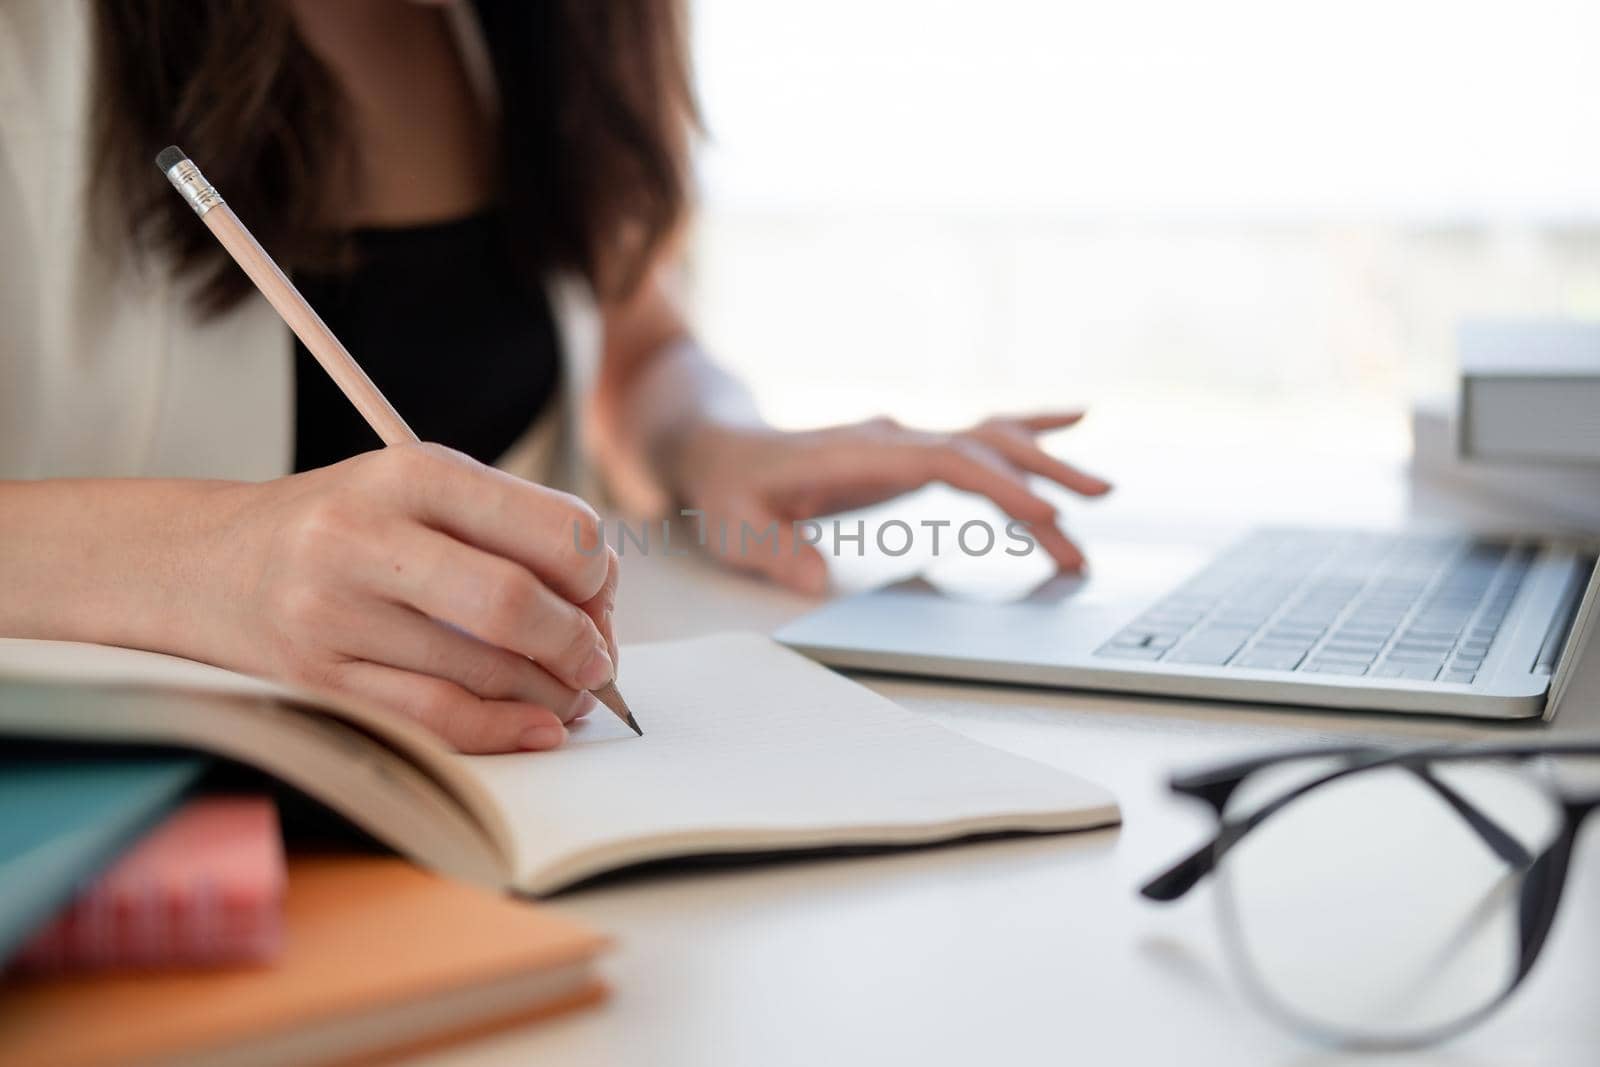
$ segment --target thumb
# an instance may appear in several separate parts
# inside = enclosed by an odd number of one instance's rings
[[[615,667],[619,664],[612,614],[615,604],[620,574],[620,562],[615,549],[607,547],[608,560],[607,574],[602,588],[592,599],[579,606],[592,620],[606,643],[608,653]]]

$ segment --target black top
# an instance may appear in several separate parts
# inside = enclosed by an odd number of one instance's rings
[[[513,265],[503,226],[494,214],[484,214],[457,221],[400,228],[358,230],[351,233],[355,267],[340,275],[299,275],[294,280],[306,298],[421,439],[445,444],[487,462],[495,461],[533,424],[559,386],[559,348],[548,296]],[[379,439],[302,344],[295,343],[295,471],[328,465],[382,445]]]

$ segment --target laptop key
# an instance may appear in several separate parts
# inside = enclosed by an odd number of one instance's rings
[[[1257,627],[1252,624],[1243,624],[1218,621],[1208,621],[1195,629],[1194,634],[1196,638],[1208,636],[1231,639],[1237,635],[1248,635],[1254,632]]]
[[[1278,625],[1269,629],[1264,636],[1268,639],[1274,639],[1315,641],[1327,630],[1322,626],[1310,627]]]
[[[1449,683],[1460,684],[1469,684],[1473,682],[1476,672],[1472,670],[1458,669],[1447,669],[1440,675],[1438,680]]]
[[[1321,663],[1338,663],[1369,668],[1377,657],[1373,655],[1353,655],[1345,653],[1333,652],[1320,649],[1311,654],[1311,659]]]
[[[1164,661],[1179,664],[1220,666],[1226,664],[1242,646],[1241,642],[1229,645],[1222,645],[1211,643],[1189,643],[1167,654]]]
[[[1285,655],[1292,653],[1302,657],[1310,650],[1315,642],[1309,641],[1287,641],[1268,639],[1262,639],[1253,644],[1252,649],[1268,652],[1278,655]]]
[[[1374,674],[1380,677],[1427,681],[1433,680],[1439,672],[1438,665],[1430,664],[1386,661],[1375,669]]]
[[[1294,612],[1281,618],[1276,625],[1289,629],[1324,630],[1338,617],[1338,609],[1324,612],[1318,613]]]
[[[1395,643],[1394,652],[1409,658],[1421,659],[1426,658],[1442,658],[1450,652],[1453,646],[1446,642],[1419,642],[1402,640]]]
[[[1137,646],[1119,646],[1113,644],[1102,647],[1096,651],[1096,655],[1111,658],[1135,660],[1156,660],[1162,657],[1164,650]]]
[[[1383,647],[1383,642],[1356,642],[1345,640],[1330,639],[1322,648],[1322,652],[1333,657],[1343,657],[1358,658],[1369,661],[1377,656]]]
[[[1453,635],[1426,633],[1419,632],[1413,629],[1408,629],[1397,637],[1397,644],[1406,645],[1431,646],[1440,646],[1449,647],[1454,645],[1457,639]]]
[[[1355,676],[1366,675],[1368,668],[1366,664],[1352,661],[1332,660],[1312,660],[1300,669],[1305,672],[1334,674]]]
[[[1445,661],[1444,656],[1423,656],[1399,652],[1390,652],[1385,659],[1386,663],[1399,664],[1414,667],[1418,669],[1426,668],[1436,672],[1442,667]]]
[[[1459,629],[1419,627],[1413,626],[1408,628],[1402,636],[1402,640],[1418,642],[1441,642],[1447,644],[1453,644],[1459,636]]]
[[[1305,652],[1289,649],[1268,649],[1257,646],[1230,661],[1229,666],[1258,669],[1279,670],[1292,670],[1304,659]]]
[[[1334,631],[1334,638],[1345,637],[1384,641],[1393,633],[1394,629],[1393,625],[1387,625],[1356,623],[1347,622]]]

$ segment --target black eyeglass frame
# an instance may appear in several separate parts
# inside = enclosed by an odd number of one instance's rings
[[[1329,1044],[1353,1049],[1394,1050],[1420,1047],[1454,1036],[1476,1024],[1506,1001],[1531,971],[1545,943],[1560,904],[1576,839],[1587,817],[1600,807],[1600,792],[1549,791],[1561,814],[1561,824],[1548,845],[1535,855],[1431,771],[1432,765],[1443,762],[1494,760],[1529,760],[1545,757],[1600,757],[1600,739],[1506,744],[1454,744],[1399,749],[1370,745],[1307,747],[1259,756],[1173,777],[1168,785],[1173,793],[1201,801],[1215,813],[1220,826],[1213,838],[1150,879],[1139,891],[1151,901],[1169,902],[1182,898],[1209,875],[1232,848],[1261,823],[1307,793],[1336,780],[1382,768],[1399,767],[1410,772],[1439,795],[1500,858],[1523,873],[1518,902],[1519,950],[1515,975],[1496,998],[1458,1020],[1414,1035],[1391,1037],[1334,1031],[1282,1009],[1268,989],[1260,988],[1252,969],[1237,960],[1262,1001],[1292,1024]],[[1246,780],[1267,768],[1311,759],[1343,760],[1343,765],[1283,793],[1237,820],[1229,820],[1225,813],[1229,800]]]

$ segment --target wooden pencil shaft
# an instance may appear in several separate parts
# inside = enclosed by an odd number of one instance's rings
[[[418,437],[262,247],[226,203],[219,203],[199,217],[253,282],[386,445],[416,442]]]

